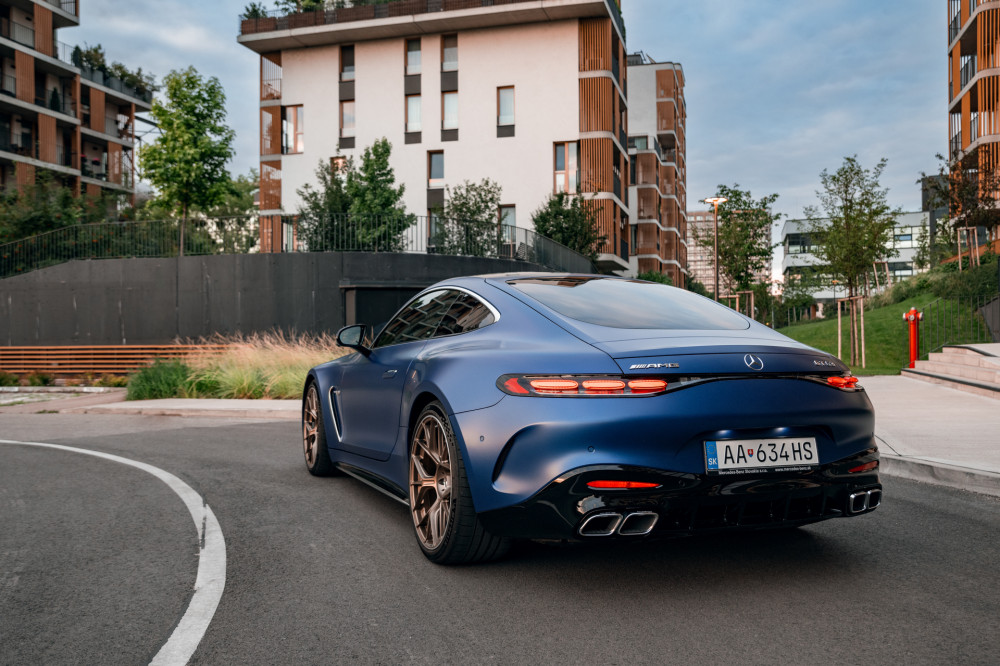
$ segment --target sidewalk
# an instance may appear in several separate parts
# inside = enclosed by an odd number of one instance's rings
[[[883,474],[969,490],[1000,497],[1000,403],[996,400],[900,376],[863,377],[861,381],[875,408],[876,418],[875,432],[881,453]],[[95,413],[278,419],[299,420],[302,403],[298,400],[189,400],[175,399],[123,402],[119,393],[71,398],[43,403],[52,410],[67,413]],[[0,414],[14,411],[35,412],[42,406],[36,403],[1,408]],[[93,404],[99,400],[110,401],[105,404]]]

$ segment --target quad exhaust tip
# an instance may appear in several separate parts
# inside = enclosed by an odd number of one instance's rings
[[[851,514],[857,514],[877,508],[881,502],[882,493],[881,489],[871,489],[864,491],[859,491],[851,494],[848,499],[848,512]]]
[[[623,515],[615,512],[598,513],[586,518],[581,524],[578,531],[581,536],[590,537],[611,536],[615,534],[622,536],[643,536],[649,534],[653,529],[659,518],[657,512],[641,511]]]

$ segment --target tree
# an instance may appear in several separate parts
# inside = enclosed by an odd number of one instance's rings
[[[655,271],[647,271],[638,274],[637,279],[669,285],[673,284],[671,277],[662,273]]]
[[[499,212],[502,190],[499,184],[487,178],[477,183],[466,181],[454,188],[447,188],[447,200],[438,228],[432,240],[437,251],[444,254],[460,254],[485,257],[496,255],[499,241]]]
[[[540,208],[534,212],[532,217],[536,233],[557,242],[585,256],[592,262],[596,262],[599,245],[607,239],[603,236],[599,235],[596,216],[592,208],[586,205],[580,196],[570,196],[562,191],[550,196]]]
[[[347,172],[345,191],[351,202],[349,211],[355,228],[360,249],[372,251],[401,251],[405,244],[403,232],[415,222],[415,216],[406,212],[402,200],[405,190],[404,183],[396,186],[394,172],[389,163],[392,145],[384,136],[363,151],[359,165]]]
[[[345,183],[348,174],[352,168],[352,161],[335,158],[329,162],[322,160],[318,163],[315,173],[318,183],[317,187],[307,184],[296,190],[301,202],[297,210],[300,237],[309,251],[333,251],[353,249],[354,239],[348,216],[351,201],[346,192]]]
[[[73,190],[56,179],[51,171],[39,169],[36,174],[34,183],[0,194],[0,244],[21,239],[70,226],[105,221],[111,202],[108,195],[97,196],[83,195],[78,197],[73,195]]]
[[[741,190],[737,183],[731,187],[719,184],[715,196],[728,199],[718,206],[718,258],[720,279],[727,286],[717,291],[731,293],[750,289],[757,274],[771,265],[774,245],[771,240],[771,225],[781,216],[770,209],[779,196],[774,193],[755,200],[749,190]],[[698,234],[697,239],[700,245],[715,250],[715,230],[709,234]]]
[[[939,154],[936,156],[940,162],[938,178],[930,178],[928,182],[932,207],[947,207],[953,233],[958,227],[985,227],[989,236],[994,240],[1000,238],[1000,209],[997,205],[997,201],[1000,196],[1000,167],[969,168],[960,162],[950,164],[944,156]],[[956,249],[957,235],[951,247]],[[921,183],[927,174],[922,174]]]
[[[891,209],[887,202],[887,190],[880,186],[879,179],[887,163],[883,157],[873,169],[864,169],[856,157],[845,157],[844,164],[831,175],[826,169],[820,175],[823,190],[817,192],[825,219],[820,214],[820,208],[811,205],[805,209],[809,233],[815,246],[814,254],[832,278],[842,278],[850,297],[858,296],[867,285],[866,276],[875,262],[894,256],[893,234],[896,218],[902,212],[898,209]],[[856,302],[851,300],[851,364],[857,364],[857,357],[853,323],[857,317]]]
[[[166,101],[154,100],[151,112],[162,133],[150,144],[140,149],[139,160],[142,173],[159,191],[159,197],[178,209],[181,215],[180,240],[180,254],[183,255],[186,220],[192,206],[207,209],[222,202],[230,186],[230,176],[224,166],[233,155],[234,131],[225,124],[225,93],[218,78],[203,79],[192,66],[184,70],[173,70],[163,79]]]

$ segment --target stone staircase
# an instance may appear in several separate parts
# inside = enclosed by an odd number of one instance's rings
[[[978,345],[976,346],[946,346],[939,352],[929,354],[929,359],[925,361],[917,361],[914,369],[903,368],[902,372],[904,376],[943,385],[975,394],[1000,400],[1000,355],[994,355],[993,351],[1000,351],[1000,345]]]

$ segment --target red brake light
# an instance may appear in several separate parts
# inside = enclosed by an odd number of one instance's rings
[[[847,473],[855,473],[867,471],[874,469],[878,467],[878,461],[872,461],[849,469]]]
[[[629,389],[634,393],[652,393],[665,390],[667,386],[667,382],[659,379],[637,379],[628,382]]]
[[[634,489],[654,489],[660,487],[661,484],[646,482],[609,480],[599,480],[587,482],[588,488],[595,489],[619,490]]]
[[[828,384],[837,388],[846,389],[851,389],[855,388],[859,378],[852,376],[845,377],[841,376],[830,376],[826,378]]]
[[[609,379],[603,379],[599,380],[586,380],[581,383],[586,393],[597,394],[608,394],[623,393],[625,388],[625,382],[621,380]]]
[[[508,379],[504,384],[504,387],[510,392],[515,394],[528,395],[530,392],[521,385],[516,377]]]
[[[537,393],[576,393],[579,385],[575,380],[559,379],[534,379],[529,382],[531,386]]]

